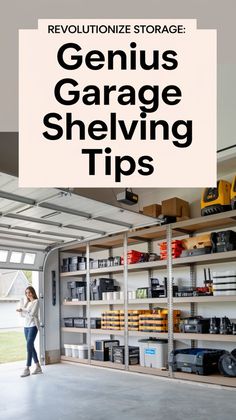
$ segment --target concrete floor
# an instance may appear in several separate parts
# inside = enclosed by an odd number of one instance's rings
[[[138,374],[133,374],[100,368],[63,364],[51,365],[44,368],[44,374],[23,378],[19,377],[23,366],[22,362],[5,365],[0,365],[0,419],[9,420],[93,420],[144,420],[149,419],[172,420],[231,420],[235,418],[235,408],[236,394],[235,390],[205,387],[188,383],[179,382]]]

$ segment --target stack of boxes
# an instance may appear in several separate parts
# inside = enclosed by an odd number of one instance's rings
[[[147,262],[149,259],[149,254],[147,253],[137,251],[133,250],[129,250],[127,253],[127,263],[130,264],[134,264],[142,262]],[[123,266],[124,262],[124,258],[122,255],[121,259],[121,263]]]
[[[160,332],[168,332],[168,310],[164,309],[159,309],[155,310],[128,310],[128,330],[133,331]],[[102,321],[101,323],[102,329],[119,330],[123,330],[125,326],[124,311],[120,310],[112,310],[110,311],[105,311],[102,315]],[[179,332],[180,310],[173,310],[174,326],[174,332]]]
[[[102,329],[115,330],[119,330],[121,329],[120,324],[120,310],[110,310],[102,313],[101,318],[101,327]]]
[[[180,240],[173,240],[172,243],[172,258],[178,258],[180,257],[183,250],[182,241]],[[163,260],[167,259],[167,242],[163,242],[161,243],[160,244],[160,256],[161,260]]]
[[[139,320],[141,315],[144,314],[148,314],[152,311],[148,310],[128,310],[128,330],[133,331],[139,331]],[[121,329],[124,329],[125,325],[124,316],[124,311],[120,311],[121,315],[120,316],[120,323]]]
[[[151,313],[147,314],[143,314],[139,316],[139,330],[142,331],[149,332],[164,333],[168,332],[168,310],[164,309],[165,310],[153,310]],[[180,311],[178,310],[174,310],[173,313],[173,326],[174,332],[178,332],[179,330],[180,316]]]

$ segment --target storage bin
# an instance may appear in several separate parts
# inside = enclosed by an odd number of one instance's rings
[[[136,299],[136,291],[128,291],[128,300],[132,300]]]
[[[107,300],[107,292],[103,292],[102,295],[102,300]]]
[[[120,291],[120,298],[119,299],[123,301],[124,299],[124,292],[122,291]]]
[[[78,348],[80,346],[76,345],[71,345],[72,349],[72,357],[77,358],[79,357],[79,353]]]
[[[68,318],[64,318],[64,326],[67,327],[74,327],[74,319],[71,317],[66,317]]]
[[[70,357],[72,357],[72,345],[70,344],[64,344],[65,354],[65,356]]]
[[[77,345],[78,357],[80,359],[88,359],[88,346],[87,344],[83,344],[81,345]]]
[[[213,282],[213,295],[216,296],[224,296],[236,295],[236,272],[234,271],[223,271],[219,272],[213,272],[212,276]]]
[[[152,340],[146,339],[148,340],[142,339],[144,340],[139,340],[140,350],[140,365],[146,367],[159,368],[159,369],[168,367],[167,366],[168,358],[168,344],[167,340]]]

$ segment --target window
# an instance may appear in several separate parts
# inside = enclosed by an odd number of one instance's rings
[[[6,262],[8,254],[8,251],[4,250],[0,250],[0,262]]]
[[[12,252],[10,258],[10,262],[13,263],[20,263],[22,258],[22,253],[20,252]]]
[[[24,259],[23,263],[26,264],[33,265],[35,261],[36,254],[32,253],[26,253],[25,252]]]

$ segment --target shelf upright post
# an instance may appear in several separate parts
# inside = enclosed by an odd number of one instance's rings
[[[168,295],[167,299],[168,309],[168,355],[170,358],[170,353],[172,352],[174,348],[173,333],[173,301],[172,268],[172,228],[171,224],[168,224],[167,227],[167,287]],[[173,378],[173,372],[171,367],[169,367],[169,376]]]
[[[88,331],[87,335],[88,353],[88,363],[91,364],[91,335],[90,308],[90,244],[88,241],[86,244],[86,275],[87,303],[87,325]]]
[[[148,250],[146,251],[150,254],[151,253],[153,253],[153,240],[148,240],[147,246]],[[150,285],[150,278],[153,277],[153,269],[149,269],[148,271],[149,277],[149,287]]]
[[[129,366],[129,361],[128,340],[128,262],[127,258],[128,246],[128,232],[125,232],[124,235],[123,249],[124,261],[123,274],[124,272],[124,321],[125,319],[124,328],[124,336],[125,356],[125,369],[128,370]]]
[[[195,266],[194,264],[190,264],[190,276],[191,286],[194,288],[196,288],[196,271]],[[197,316],[196,315],[196,303],[192,302],[190,303],[190,307],[191,317]],[[196,347],[196,340],[191,340],[191,347],[194,348]]]

